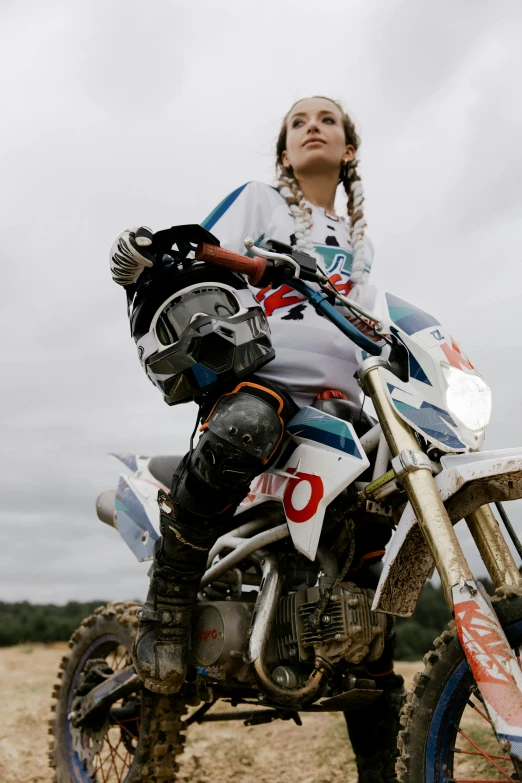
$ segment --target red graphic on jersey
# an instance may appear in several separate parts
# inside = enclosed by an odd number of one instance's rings
[[[336,273],[329,278],[331,282],[339,293],[347,296],[353,286],[353,282],[349,279],[347,280],[340,275],[341,274]]]
[[[461,603],[455,603],[455,617],[458,634],[475,679],[486,702],[510,727],[522,728],[522,696],[507,664],[512,660],[511,650],[495,616],[490,617],[477,600],[468,600]]]
[[[287,517],[291,522],[298,523],[302,523],[307,521],[313,517],[317,511],[318,506],[324,495],[324,486],[320,476],[301,472],[296,472],[296,468],[287,468],[286,473],[295,473],[295,478],[289,479],[284,492],[283,501],[284,509]],[[292,502],[292,495],[297,486],[303,481],[308,482],[311,487],[311,493],[310,498],[304,508],[300,509],[296,509]]]
[[[288,285],[285,284],[274,290],[269,286],[259,291],[256,296],[257,302],[262,302],[267,318],[277,309],[299,303],[305,301],[305,297],[297,292]]]
[[[451,346],[446,343],[442,343],[440,346],[450,365],[458,369],[465,367],[468,369],[473,370],[474,368],[470,361],[463,355],[458,345],[451,338]]]
[[[256,294],[256,298],[258,302],[262,303],[267,317],[271,316],[275,310],[286,307],[306,301],[305,297],[294,290],[291,286],[285,284],[274,290],[269,285]],[[335,288],[343,295],[347,295],[353,286],[351,281],[336,273],[330,279]]]

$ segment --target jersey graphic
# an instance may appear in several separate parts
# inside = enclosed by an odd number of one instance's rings
[[[319,244],[315,245],[316,251],[322,257],[324,266],[332,283],[341,294],[347,295],[352,287],[350,276],[352,264],[352,252],[339,247]],[[256,294],[257,301],[263,304],[266,316],[270,317],[276,310],[287,308],[305,301],[305,297],[295,291],[291,286],[285,284],[274,290],[269,285]]]

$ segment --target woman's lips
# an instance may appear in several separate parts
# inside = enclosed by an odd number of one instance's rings
[[[306,146],[311,144],[315,144],[319,143],[320,144],[325,144],[326,142],[321,139],[317,138],[312,138],[314,139],[310,139],[304,142],[303,146]]]

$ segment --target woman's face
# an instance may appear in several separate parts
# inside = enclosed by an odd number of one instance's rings
[[[342,115],[335,104],[324,98],[310,98],[298,102],[292,109],[287,121],[287,130],[286,149],[282,155],[283,166],[292,168],[296,176],[331,172],[338,176],[342,162],[352,160],[355,156],[355,147],[346,144]]]

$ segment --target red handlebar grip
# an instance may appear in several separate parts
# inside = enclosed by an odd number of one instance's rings
[[[195,255],[196,259],[206,261],[213,264],[224,267],[247,276],[250,284],[255,286],[262,278],[266,268],[266,260],[259,258],[251,258],[217,246],[206,243],[200,243],[197,248]]]

